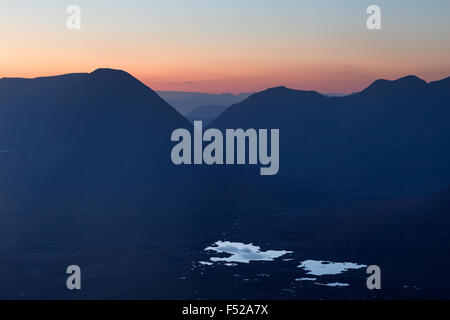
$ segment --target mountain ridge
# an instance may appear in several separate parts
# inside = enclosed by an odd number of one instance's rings
[[[230,107],[209,125],[220,129],[233,128],[275,128],[280,129],[280,174],[294,179],[307,181],[311,183],[320,181],[331,188],[342,190],[346,187],[348,192],[375,194],[410,195],[436,192],[450,181],[450,151],[446,144],[450,137],[450,129],[446,120],[450,118],[449,95],[445,89],[449,78],[429,84],[416,76],[407,76],[393,81],[383,80],[375,81],[365,89],[352,95],[340,97],[328,97],[316,92],[296,90],[283,87],[275,87],[255,94],[241,102]],[[441,169],[433,170],[433,166]],[[387,181],[392,181],[387,187]]]

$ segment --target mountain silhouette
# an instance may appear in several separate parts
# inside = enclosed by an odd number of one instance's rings
[[[0,298],[145,298],[256,297],[279,296],[286,284],[298,276],[298,261],[282,270],[283,276],[253,288],[240,279],[231,286],[223,286],[224,273],[236,273],[228,267],[197,276],[193,267],[204,253],[204,248],[219,239],[252,242],[293,250],[299,259],[316,256],[387,265],[389,270],[401,270],[386,282],[401,287],[404,276],[414,279],[419,274],[423,282],[441,283],[440,277],[427,275],[420,263],[425,257],[436,266],[449,265],[448,258],[438,259],[449,247],[448,235],[449,189],[439,190],[450,181],[448,138],[450,78],[428,83],[411,76],[394,81],[380,80],[358,93],[343,97],[328,97],[315,92],[278,87],[259,92],[228,108],[209,126],[221,128],[280,128],[280,173],[275,176],[259,176],[259,168],[248,166],[175,166],[170,161],[171,133],[176,128],[192,129],[192,125],[154,91],[123,70],[98,69],[93,72],[32,79],[5,78],[0,80],[0,242],[1,272],[6,281],[0,287]],[[67,265],[81,265],[84,285],[80,292],[71,292],[64,286]],[[392,199],[399,195],[438,192],[435,196]],[[356,205],[348,202],[371,197],[389,198]],[[351,297],[367,296],[368,290],[351,291]],[[280,272],[278,264],[264,264],[274,274]],[[321,296],[323,292],[312,289],[311,296]],[[260,273],[249,264],[248,274]],[[443,296],[442,288],[433,294]],[[391,288],[394,298],[400,294]],[[224,290],[214,290],[220,284]]]
[[[0,242],[9,244],[0,248],[0,254],[5,260],[0,269],[10,281],[0,288],[0,297],[15,297],[19,291],[28,298],[68,297],[69,293],[64,284],[65,269],[71,264],[80,264],[91,290],[79,293],[78,298],[107,296],[104,289],[112,280],[116,284],[113,295],[125,297],[176,297],[176,287],[182,286],[176,276],[167,278],[167,269],[172,275],[181,274],[184,267],[183,252],[206,234],[202,231],[211,227],[211,218],[218,222],[220,214],[210,215],[214,211],[204,200],[216,192],[193,167],[178,167],[172,164],[170,154],[173,144],[170,140],[171,132],[178,128],[190,129],[192,125],[180,114],[151,89],[123,70],[98,69],[90,73],[31,79],[0,79],[0,151],[0,192],[3,208],[0,218]],[[27,285],[31,276],[34,286]],[[134,283],[138,277],[141,284]]]
[[[382,95],[396,93],[410,93],[414,90],[423,90],[428,86],[427,82],[421,79],[416,76],[410,75],[401,78],[393,81],[382,79],[374,81],[372,84],[361,92],[365,94]]]
[[[204,106],[200,106],[187,114],[186,118],[192,122],[197,120],[199,121],[203,121],[203,125],[207,125],[216,118],[222,113],[226,110],[226,107],[221,105],[202,105]]]
[[[172,163],[170,156],[174,143],[170,138],[173,131],[179,128],[192,129],[192,124],[151,89],[126,72],[112,69],[98,69],[93,72],[32,79],[0,79],[0,150],[9,151],[0,153],[0,163],[9,165],[4,178],[14,185],[22,181],[20,188],[27,188],[32,192],[37,189],[66,188],[66,195],[87,194],[90,189],[90,199],[99,199],[101,190],[110,189],[116,193],[115,201],[128,201],[133,197],[140,197],[138,201],[171,201],[175,203],[174,197],[196,203],[200,201],[216,201],[232,203],[258,195],[258,191],[250,187],[254,183],[253,172],[244,168],[230,167],[224,168],[197,166],[177,166]]]
[[[248,97],[251,93],[243,93],[235,95],[228,93],[217,94],[197,92],[166,91],[157,91],[158,94],[166,101],[184,115],[188,115],[187,114],[200,106],[207,105],[222,105],[226,107],[239,102],[243,100]]]
[[[209,127],[226,128],[280,128],[280,175],[309,184],[320,183],[333,189],[348,193],[396,196],[437,192],[450,182],[450,150],[447,145],[450,138],[450,128],[447,123],[450,116],[449,91],[449,78],[429,83],[414,76],[408,76],[394,81],[377,80],[361,92],[342,97],[327,97],[313,91],[294,90],[283,87],[272,88],[255,94],[238,104],[231,106],[212,123]]]
[[[152,90],[124,71],[108,69],[98,69],[88,74],[78,74],[32,79],[0,79],[0,95],[1,99],[0,112],[0,150],[13,150],[30,160],[29,167],[36,171],[56,172],[60,166],[67,173],[59,175],[66,179],[70,176],[79,178],[83,176],[100,175],[103,171],[106,178],[113,169],[115,178],[124,177],[140,179],[147,175],[154,177],[163,173],[159,170],[170,165],[170,133],[177,128],[190,128],[191,124]]]

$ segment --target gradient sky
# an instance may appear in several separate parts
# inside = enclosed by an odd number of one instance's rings
[[[126,1],[96,0],[46,1],[0,0],[0,77],[33,77],[75,72],[90,72],[101,66],[126,70],[154,89],[214,92],[252,92],[279,85],[300,89],[348,93],[362,89],[377,78],[394,79],[411,73],[430,81],[450,76],[450,0],[370,0],[188,0],[130,0]],[[71,4],[80,5],[82,12],[82,28],[78,32],[66,29],[66,8]],[[366,28],[366,8],[371,4],[380,5],[382,12],[382,30],[370,31]]]

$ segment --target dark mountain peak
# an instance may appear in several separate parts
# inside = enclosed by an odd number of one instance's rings
[[[293,89],[282,86],[276,86],[254,94],[241,102],[227,108],[211,125],[211,127],[226,128],[237,127],[265,127],[270,126],[279,127],[284,125],[284,123],[318,112],[320,108],[315,108],[315,106],[322,106],[331,99],[322,95],[315,91],[306,91]]]
[[[408,76],[403,77],[392,82],[395,84],[393,85],[399,88],[410,89],[422,89],[427,87],[428,83],[424,80],[416,76],[412,75],[408,75]]]
[[[88,76],[105,79],[135,79],[133,76],[126,72],[121,70],[106,68],[99,68],[94,71],[90,73],[72,73],[53,76],[49,76],[32,78],[8,77],[4,77],[0,79],[0,81],[32,81],[37,82],[52,81],[54,82],[68,80],[78,80]]]
[[[120,70],[98,69],[93,72],[82,75],[61,76],[19,81],[10,85],[0,83],[0,146],[6,150],[55,150],[60,147],[57,152],[72,154],[76,148],[80,154],[88,154],[93,157],[102,158],[101,153],[110,154],[119,150],[123,151],[123,158],[127,157],[127,152],[151,152],[153,146],[161,146],[165,148],[161,155],[166,158],[170,142],[167,138],[175,128],[189,128],[190,123],[147,86],[126,72]],[[162,164],[167,163],[167,158],[157,160]]]
[[[97,68],[95,71],[91,72],[91,75],[101,77],[124,77],[124,78],[128,77],[132,77],[130,74],[125,71],[119,69],[103,68]]]
[[[89,74],[89,78],[87,84],[94,90],[98,91],[99,93],[107,91],[113,93],[114,95],[129,96],[129,97],[140,94],[150,94],[156,98],[157,94],[153,90],[130,74],[122,70],[106,68],[99,68]]]
[[[138,80],[130,74],[122,70],[106,68],[98,68],[90,74],[91,78],[109,82],[120,81],[126,81],[141,82]]]
[[[310,97],[317,96],[322,96],[321,94],[315,91],[308,91],[293,89],[283,86],[279,86],[270,88],[255,94],[255,95],[267,97],[279,97],[300,96]]]
[[[400,83],[411,83],[426,84],[426,81],[414,75],[408,75],[403,77],[393,81],[393,82]]]
[[[274,107],[280,105],[284,107],[306,105],[319,100],[320,99],[329,99],[315,91],[305,91],[288,88],[284,86],[276,86],[251,95],[241,102],[230,107],[233,110],[241,106],[245,108],[251,107],[249,108],[256,110],[261,111],[265,108],[268,112],[272,112]]]
[[[411,91],[423,89],[428,86],[427,82],[414,75],[410,75],[403,77],[396,80],[392,80],[380,79],[375,81],[368,87],[362,91],[363,93],[380,94],[395,92],[400,91],[407,91],[411,90]]]
[[[283,91],[294,90],[289,88],[288,88],[285,86],[278,86],[270,88],[269,88],[264,91]]]
[[[290,93],[313,92],[315,91],[306,91],[289,88],[285,86],[278,86],[270,88],[269,88],[261,92],[264,93]]]

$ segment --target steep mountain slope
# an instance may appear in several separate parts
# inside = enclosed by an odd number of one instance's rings
[[[235,95],[228,93],[216,94],[196,92],[163,91],[156,91],[160,96],[177,110],[185,116],[199,106],[206,105],[222,105],[227,107],[231,105],[240,102],[246,98],[251,94],[247,93],[243,93]]]
[[[170,166],[170,133],[178,127],[190,128],[190,124],[177,112],[150,89],[125,72],[111,69],[99,69],[89,74],[81,74],[33,79],[1,79],[0,84],[1,103],[0,108],[1,118],[0,128],[1,132],[0,149],[20,153],[29,160],[29,169],[55,171],[59,165],[71,170],[76,177],[82,174],[98,174],[102,171],[115,170],[118,176],[122,175],[161,174],[158,168]]]
[[[193,122],[194,121],[203,121],[203,124],[206,126],[212,121],[215,119],[222,113],[226,110],[226,107],[222,105],[204,105],[198,107],[192,111],[187,114],[186,117],[189,121]]]
[[[170,161],[171,133],[176,128],[190,128],[191,124],[153,91],[125,72],[111,69],[99,69],[91,73],[35,79],[1,79],[0,84],[0,111],[1,149],[9,152],[0,153],[0,195],[1,199],[0,226],[0,273],[10,280],[0,287],[0,297],[18,298],[67,297],[176,297],[179,275],[185,267],[183,252],[204,235],[202,230],[210,228],[212,216],[208,207],[198,208],[208,194],[199,182],[203,179],[192,167],[176,167]],[[65,269],[72,264],[81,265],[85,292],[71,294],[65,286]],[[114,289],[106,290],[108,283],[114,283]]]

